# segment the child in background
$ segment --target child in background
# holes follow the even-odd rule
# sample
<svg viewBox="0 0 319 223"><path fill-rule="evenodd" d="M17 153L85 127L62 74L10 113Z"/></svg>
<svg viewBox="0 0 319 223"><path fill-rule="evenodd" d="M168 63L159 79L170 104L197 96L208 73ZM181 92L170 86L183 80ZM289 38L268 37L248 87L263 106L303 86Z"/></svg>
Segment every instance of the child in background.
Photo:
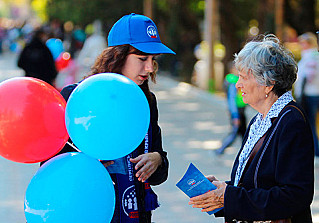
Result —
<svg viewBox="0 0 319 223"><path fill-rule="evenodd" d="M226 75L224 82L224 88L226 92L227 96L228 108L230 114L232 130L228 135L223 141L221 147L215 151L217 155L222 155L227 147L231 146L231 145L235 140L237 135L239 135L243 138L246 131L246 122L245 109L246 105L243 101L241 91L237 90L235 86L238 80L238 75L234 66L232 62L230 64L231 68L230 69L230 73Z"/></svg>

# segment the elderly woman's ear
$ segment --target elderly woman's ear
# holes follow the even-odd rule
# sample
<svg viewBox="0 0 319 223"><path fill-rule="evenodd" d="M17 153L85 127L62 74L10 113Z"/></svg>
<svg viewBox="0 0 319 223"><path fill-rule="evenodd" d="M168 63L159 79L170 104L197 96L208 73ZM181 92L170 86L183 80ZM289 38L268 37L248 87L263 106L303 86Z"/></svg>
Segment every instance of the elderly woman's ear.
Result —
<svg viewBox="0 0 319 223"><path fill-rule="evenodd" d="M274 86L274 85L270 86L266 86L265 92L267 96L268 95L269 95L272 90L273 90Z"/></svg>

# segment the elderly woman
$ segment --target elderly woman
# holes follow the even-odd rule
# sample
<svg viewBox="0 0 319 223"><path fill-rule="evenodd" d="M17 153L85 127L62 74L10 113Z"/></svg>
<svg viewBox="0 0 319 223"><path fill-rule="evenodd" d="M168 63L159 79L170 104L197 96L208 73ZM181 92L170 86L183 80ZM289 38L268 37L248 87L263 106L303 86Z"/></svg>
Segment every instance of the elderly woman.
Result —
<svg viewBox="0 0 319 223"><path fill-rule="evenodd" d="M310 207L313 198L314 188L314 145L310 127L308 121L302 111L294 101L291 91L292 86L296 79L297 65L290 53L281 46L278 39L273 35L267 35L260 41L252 41L246 44L242 50L235 57L235 64L239 72L239 79L236 85L242 92L244 102L253 107L258 113L251 121L246 132L241 148L234 163L231 175L231 181L227 182L218 181L214 176L206 177L218 188L202 195L191 198L189 203L195 208L202 208L203 212L211 211L217 208L224 207L216 216L224 216L226 222L252 222L256 221L277 222L294 222L303 223L312 222Z"/></svg>

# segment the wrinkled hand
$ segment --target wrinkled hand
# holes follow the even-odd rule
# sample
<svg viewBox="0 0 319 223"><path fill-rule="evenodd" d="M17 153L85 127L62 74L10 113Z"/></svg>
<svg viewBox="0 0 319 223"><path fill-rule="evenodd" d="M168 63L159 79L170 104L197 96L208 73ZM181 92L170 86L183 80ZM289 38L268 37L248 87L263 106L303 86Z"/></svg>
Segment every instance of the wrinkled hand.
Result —
<svg viewBox="0 0 319 223"><path fill-rule="evenodd" d="M157 152L150 152L152 153L148 153L140 155L137 157L133 159L132 157L130 160L131 162L136 164L134 168L139 171L136 173L136 177L137 177L139 181L145 182L156 170L162 163L162 159L160 154Z"/></svg>
<svg viewBox="0 0 319 223"><path fill-rule="evenodd" d="M225 190L227 185L225 182L219 181L213 181L213 184L218 188L212 191L209 191L204 194L191 198L189 204L194 208L202 208L201 212L207 212L212 211L218 208L220 208L224 206L224 198Z"/></svg>
<svg viewBox="0 0 319 223"><path fill-rule="evenodd" d="M210 182L217 181L219 181L216 177L212 175L207 175L209 176L205 176Z"/></svg>

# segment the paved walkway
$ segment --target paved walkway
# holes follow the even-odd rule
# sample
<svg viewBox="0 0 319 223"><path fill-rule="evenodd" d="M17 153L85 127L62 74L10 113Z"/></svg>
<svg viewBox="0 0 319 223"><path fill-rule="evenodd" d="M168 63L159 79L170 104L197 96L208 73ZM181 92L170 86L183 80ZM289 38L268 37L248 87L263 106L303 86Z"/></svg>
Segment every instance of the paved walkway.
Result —
<svg viewBox="0 0 319 223"><path fill-rule="evenodd" d="M218 178L222 180L228 180L234 158L240 145L239 138L226 152L223 156L217 158L212 155L212 150L218 148L223 137L227 134L230 129L226 103L223 97L215 96L184 83L177 82L166 76L159 74L158 83L152 87L157 97L160 116L159 122L163 132L163 141L165 150L167 151L170 162L169 178L167 182L154 188L159 196L161 207L157 209L154 213L153 221L157 223L164 223L223 222L223 219L217 219L189 206L187 196L180 191L175 185L185 172L190 162L193 162L205 175L213 174ZM24 201L24 194L30 180L38 168L38 164L21 164L9 161L0 157L0 223L21 223L25 222L23 203ZM12 76L21 76L23 72L15 67L15 55L9 55L0 55L0 81ZM316 179L316 192L315 199L312 206L314 221L319 223L319 208L318 185ZM250 108L247 115L250 117L255 113ZM318 179L318 170L316 176Z"/></svg>

